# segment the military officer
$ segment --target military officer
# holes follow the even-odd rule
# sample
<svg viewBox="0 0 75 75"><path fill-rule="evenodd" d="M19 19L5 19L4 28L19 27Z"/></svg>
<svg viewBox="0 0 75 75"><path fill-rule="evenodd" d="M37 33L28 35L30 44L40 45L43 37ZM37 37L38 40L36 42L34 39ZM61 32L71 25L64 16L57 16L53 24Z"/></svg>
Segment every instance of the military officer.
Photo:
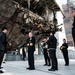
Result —
<svg viewBox="0 0 75 75"><path fill-rule="evenodd" d="M74 48L75 46L75 10L72 14L74 18L72 26L72 35L74 43Z"/></svg>
<svg viewBox="0 0 75 75"><path fill-rule="evenodd" d="M49 54L47 48L48 50L48 46L46 42L47 42L47 40L46 36L43 40L43 46L42 44L43 51L45 62L44 66L50 66L51 64L50 63L50 59Z"/></svg>
<svg viewBox="0 0 75 75"><path fill-rule="evenodd" d="M69 66L69 61L68 52L67 48L68 50L68 44L66 43L66 39L63 39L63 43L61 47L60 48L61 51L63 55L65 62L65 66Z"/></svg>
<svg viewBox="0 0 75 75"><path fill-rule="evenodd" d="M3 27L2 32L0 32L0 69L3 68L1 67L4 55L4 54L6 50L6 45L7 43L6 38L6 34L8 30L6 27ZM4 73L3 72L1 69L0 72L0 73Z"/></svg>
<svg viewBox="0 0 75 75"><path fill-rule="evenodd" d="M50 32L50 36L48 41L47 42L47 43L49 47L49 52L52 65L51 69L48 69L48 71L54 71L58 70L58 64L56 56L56 52L57 44L57 40L55 36L54 37L54 32Z"/></svg>
<svg viewBox="0 0 75 75"><path fill-rule="evenodd" d="M29 32L29 37L27 41L28 53L28 63L29 67L26 69L33 70L35 69L34 61L34 57L35 45L35 38L33 36L32 32Z"/></svg>

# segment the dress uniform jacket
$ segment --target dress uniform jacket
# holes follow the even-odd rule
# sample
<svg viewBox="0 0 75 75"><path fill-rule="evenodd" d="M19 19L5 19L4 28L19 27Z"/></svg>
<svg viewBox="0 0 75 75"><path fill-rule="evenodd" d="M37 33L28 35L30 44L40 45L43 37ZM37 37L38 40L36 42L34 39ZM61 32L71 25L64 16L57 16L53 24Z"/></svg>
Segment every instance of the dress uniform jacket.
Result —
<svg viewBox="0 0 75 75"><path fill-rule="evenodd" d="M6 34L4 32L0 32L0 68L1 66L4 55L5 50L6 52L6 45L7 43L6 38Z"/></svg>
<svg viewBox="0 0 75 75"><path fill-rule="evenodd" d="M33 37L29 38L28 37L27 44L29 44L28 49L28 50L35 51L35 38Z"/></svg>
<svg viewBox="0 0 75 75"><path fill-rule="evenodd" d="M58 70L58 64L56 56L56 53L57 41L56 37L53 35L51 36L50 36L48 41L47 42L49 48L49 52L52 63L52 65L51 69L54 70Z"/></svg>
<svg viewBox="0 0 75 75"><path fill-rule="evenodd" d="M33 37L29 38L28 37L27 44L29 44L28 49L28 61L29 67L30 69L34 69L35 68L34 63L34 57L35 45L35 38Z"/></svg>

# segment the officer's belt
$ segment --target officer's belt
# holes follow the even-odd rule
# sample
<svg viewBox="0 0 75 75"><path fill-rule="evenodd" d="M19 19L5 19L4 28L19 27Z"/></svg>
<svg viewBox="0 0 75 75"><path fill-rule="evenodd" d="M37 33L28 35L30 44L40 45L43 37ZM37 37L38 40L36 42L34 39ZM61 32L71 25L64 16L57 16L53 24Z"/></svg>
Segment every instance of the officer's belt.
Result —
<svg viewBox="0 0 75 75"><path fill-rule="evenodd" d="M57 50L54 48L49 48L49 50Z"/></svg>

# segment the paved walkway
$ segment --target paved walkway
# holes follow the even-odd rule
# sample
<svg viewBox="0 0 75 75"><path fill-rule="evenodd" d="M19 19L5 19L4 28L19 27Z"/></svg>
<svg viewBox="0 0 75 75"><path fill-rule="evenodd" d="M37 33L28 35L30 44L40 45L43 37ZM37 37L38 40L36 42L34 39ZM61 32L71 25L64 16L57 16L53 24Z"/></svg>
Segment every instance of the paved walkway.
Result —
<svg viewBox="0 0 75 75"><path fill-rule="evenodd" d="M44 60L37 60L35 61L36 69L37 70L34 70L30 71L25 69L28 67L28 62L26 61L12 61L6 62L6 64L1 65L5 68L3 68L4 73L2 74L0 74L1 75L75 75L75 60L73 59L70 60L70 66L64 66L64 60L63 59L59 59L58 61L59 65L59 70L54 72L50 72L47 70L51 67L47 66L43 66L44 62Z"/></svg>

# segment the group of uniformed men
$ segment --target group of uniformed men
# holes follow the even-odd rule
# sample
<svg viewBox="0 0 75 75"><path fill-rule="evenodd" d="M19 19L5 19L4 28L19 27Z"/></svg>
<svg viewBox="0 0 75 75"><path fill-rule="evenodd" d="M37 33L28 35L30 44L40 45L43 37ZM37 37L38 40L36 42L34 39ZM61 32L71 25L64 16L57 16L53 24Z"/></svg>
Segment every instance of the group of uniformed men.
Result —
<svg viewBox="0 0 75 75"><path fill-rule="evenodd" d="M56 37L54 36L54 32L50 32L50 35L48 41L46 37L44 38L43 39L43 43L40 45L42 45L43 51L45 62L44 66L49 65L47 66L51 66L51 68L47 70L50 71L54 71L58 70L58 63L56 55L57 41ZM26 69L31 70L35 70L34 59L35 43L35 38L33 36L32 32L29 32L29 37L27 41L28 53L28 61L29 67ZM67 47L68 49L68 44L66 43L66 39L63 39L63 43L61 47L60 48L61 51L64 57L65 61L65 66L69 66L69 62L68 53Z"/></svg>
<svg viewBox="0 0 75 75"><path fill-rule="evenodd" d="M49 65L47 66L51 66L51 69L47 69L50 71L54 71L58 70L58 62L56 56L57 41L57 40L55 36L54 37L54 32L50 32L50 35L48 41L46 37L45 37L43 41L45 42L42 44L43 52L45 60L45 62L44 66ZM32 33L33 32L29 32L29 37L26 43L26 45L28 48L28 63L29 67L25 69L31 70L35 70L34 58L35 44L36 40L35 42L35 38ZM1 33L0 34L0 67L1 69L1 66L4 54L5 48L7 42L6 41L6 34L8 29L7 28L3 28ZM68 46L64 38L64 43L61 47L62 53L63 53L66 64L64 64L68 66L69 65L68 52L67 50ZM4 73L2 72L4 71L0 70L0 73ZM48 48L48 52L47 50Z"/></svg>

